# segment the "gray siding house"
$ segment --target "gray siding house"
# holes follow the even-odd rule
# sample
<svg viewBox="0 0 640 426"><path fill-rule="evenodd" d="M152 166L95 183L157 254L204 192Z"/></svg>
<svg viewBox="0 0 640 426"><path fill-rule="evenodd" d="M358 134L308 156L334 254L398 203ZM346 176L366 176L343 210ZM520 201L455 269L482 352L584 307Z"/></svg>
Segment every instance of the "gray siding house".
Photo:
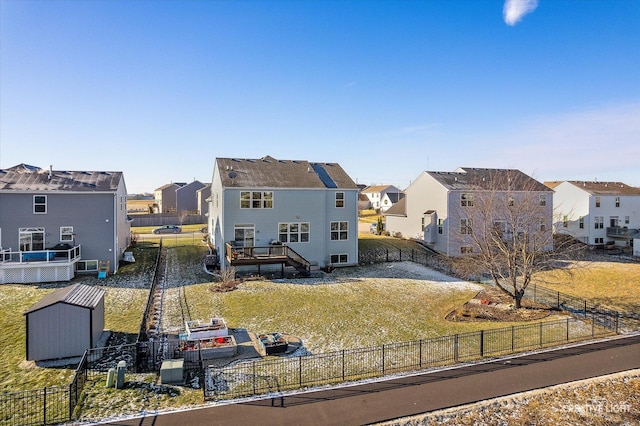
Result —
<svg viewBox="0 0 640 426"><path fill-rule="evenodd" d="M196 195L198 207L198 214L200 215L207 216L208 214L209 200L208 200L211 194L211 183L206 183L205 186L198 190L197 189Z"/></svg>
<svg viewBox="0 0 640 426"><path fill-rule="evenodd" d="M424 171L404 192L405 196L385 213L387 231L411 239L421 240L429 247L448 256L457 256L474 251L474 240L469 235L474 223L480 224L478 201L492 197L514 203L534 202L536 206L535 217L535 226L545 234L543 240L551 242L553 213L552 190L518 170L503 169L470 168L464 167L452 172ZM494 211L492 220L496 226L507 221L506 211Z"/></svg>
<svg viewBox="0 0 640 426"><path fill-rule="evenodd" d="M209 238L219 254L222 269L231 266L239 268L264 265L268 268L278 264L283 268L288 264L308 273L313 268L354 265L358 263L358 186L337 163L313 163L305 161L279 160L268 156L259 159L216 158L214 167L209 208Z"/></svg>
<svg viewBox="0 0 640 426"><path fill-rule="evenodd" d="M121 172L91 171L60 171L21 164L12 168L0 170L0 283L27 283L57 281L67 281L73 278L76 272L97 272L100 266L108 267L110 273L116 272L121 258L130 241L130 224L127 217L125 181Z"/></svg>
<svg viewBox="0 0 640 426"><path fill-rule="evenodd" d="M154 194L155 203L153 206L153 213L177 213L177 203L176 190L186 183L170 183L155 189Z"/></svg>
<svg viewBox="0 0 640 426"><path fill-rule="evenodd" d="M81 356L86 349L96 347L100 340L104 329L104 297L105 291L98 287L76 284L67 287L58 289L44 297L24 313L26 320L26 359L37 361Z"/></svg>
<svg viewBox="0 0 640 426"><path fill-rule="evenodd" d="M186 213L195 214L198 210L198 204L197 191L206 186L198 180L193 181L176 189L176 206L178 214Z"/></svg>

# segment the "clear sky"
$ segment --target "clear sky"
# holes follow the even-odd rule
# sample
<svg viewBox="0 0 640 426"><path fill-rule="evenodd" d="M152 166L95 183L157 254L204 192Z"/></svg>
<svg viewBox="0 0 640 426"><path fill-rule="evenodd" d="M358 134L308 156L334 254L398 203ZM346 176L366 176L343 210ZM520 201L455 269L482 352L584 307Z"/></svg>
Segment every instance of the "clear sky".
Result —
<svg viewBox="0 0 640 426"><path fill-rule="evenodd" d="M259 158L268 155L282 159L338 163L360 184L393 184L403 189L424 170L452 171L459 167L517 168L539 180L581 180L620 181L640 187L640 0L548 0L507 2L503 0L345 1L300 1L0 0L0 169L23 163L59 170L103 170L124 172L129 193L149 192L168 182L210 181L215 157Z"/></svg>

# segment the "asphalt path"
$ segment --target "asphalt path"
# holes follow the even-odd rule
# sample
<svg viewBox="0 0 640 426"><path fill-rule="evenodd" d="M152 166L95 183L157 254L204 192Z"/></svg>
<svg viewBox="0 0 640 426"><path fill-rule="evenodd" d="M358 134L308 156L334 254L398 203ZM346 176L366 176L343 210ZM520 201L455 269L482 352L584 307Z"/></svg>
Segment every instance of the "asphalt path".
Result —
<svg viewBox="0 0 640 426"><path fill-rule="evenodd" d="M271 398L214 406L163 414L153 414L105 424L131 425L246 425L355 425L370 424L429 412L556 385L640 368L640 335L633 335L598 342L533 353L492 361L465 365L365 384L287 395L275 399Z"/></svg>

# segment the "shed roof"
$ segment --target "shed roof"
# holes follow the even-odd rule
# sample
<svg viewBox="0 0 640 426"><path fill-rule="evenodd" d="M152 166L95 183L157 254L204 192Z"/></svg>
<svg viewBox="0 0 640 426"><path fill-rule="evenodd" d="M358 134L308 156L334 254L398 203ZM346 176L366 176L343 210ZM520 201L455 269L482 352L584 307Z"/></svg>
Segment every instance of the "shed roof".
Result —
<svg viewBox="0 0 640 426"><path fill-rule="evenodd" d="M324 189L328 188L343 189L359 189L355 183L342 168L338 163L316 163L303 160L278 160L269 156L258 159L219 158L216 161L223 187L272 188L299 188Z"/></svg>
<svg viewBox="0 0 640 426"><path fill-rule="evenodd" d="M56 290L48 294L28 309L25 313L26 315L58 303L62 303L90 309L94 309L99 303L104 296L105 292L102 288L80 284L75 284L70 286Z"/></svg>
<svg viewBox="0 0 640 426"><path fill-rule="evenodd" d="M94 192L116 192L122 177L122 172L106 171L64 171L48 169L43 169L25 164L21 164L7 169L0 169L0 190L8 191L71 191Z"/></svg>
<svg viewBox="0 0 640 426"><path fill-rule="evenodd" d="M621 182L609 182L587 181L550 181L545 183L545 185L553 189L562 183L567 182L593 195L640 195L640 188L627 185Z"/></svg>

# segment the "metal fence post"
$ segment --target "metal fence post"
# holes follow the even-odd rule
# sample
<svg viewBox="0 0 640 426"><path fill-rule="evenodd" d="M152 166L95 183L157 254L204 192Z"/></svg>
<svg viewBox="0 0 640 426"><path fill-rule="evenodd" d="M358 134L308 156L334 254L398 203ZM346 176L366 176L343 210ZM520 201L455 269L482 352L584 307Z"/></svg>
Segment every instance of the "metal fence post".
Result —
<svg viewBox="0 0 640 426"><path fill-rule="evenodd" d="M384 376L385 372L385 344L382 344L382 373Z"/></svg>
<svg viewBox="0 0 640 426"><path fill-rule="evenodd" d="M540 322L539 331L539 340L540 346L542 349L543 345L543 324L544 323Z"/></svg>
<svg viewBox="0 0 640 426"><path fill-rule="evenodd" d="M419 341L419 367L422 368L422 344L423 340L421 338Z"/></svg>
<svg viewBox="0 0 640 426"><path fill-rule="evenodd" d="M47 389L45 386L43 389L43 425L46 425L47 423Z"/></svg>
<svg viewBox="0 0 640 426"><path fill-rule="evenodd" d="M254 360L252 364L253 374L253 393L255 396L256 392L257 386L256 380L257 382L256 369L256 363Z"/></svg>
<svg viewBox="0 0 640 426"><path fill-rule="evenodd" d="M342 349L342 379L344 382L345 378L345 351L346 350Z"/></svg>
<svg viewBox="0 0 640 426"><path fill-rule="evenodd" d="M482 359L484 356L484 330L480 330L480 355Z"/></svg>
<svg viewBox="0 0 640 426"><path fill-rule="evenodd" d="M299 382L301 388L302 386L302 356L301 356L297 358L299 358Z"/></svg>
<svg viewBox="0 0 640 426"><path fill-rule="evenodd" d="M458 362L458 334L455 334L454 337L454 362Z"/></svg>
<svg viewBox="0 0 640 426"><path fill-rule="evenodd" d="M566 322L566 340L568 343L569 339L569 317L567 317Z"/></svg>

